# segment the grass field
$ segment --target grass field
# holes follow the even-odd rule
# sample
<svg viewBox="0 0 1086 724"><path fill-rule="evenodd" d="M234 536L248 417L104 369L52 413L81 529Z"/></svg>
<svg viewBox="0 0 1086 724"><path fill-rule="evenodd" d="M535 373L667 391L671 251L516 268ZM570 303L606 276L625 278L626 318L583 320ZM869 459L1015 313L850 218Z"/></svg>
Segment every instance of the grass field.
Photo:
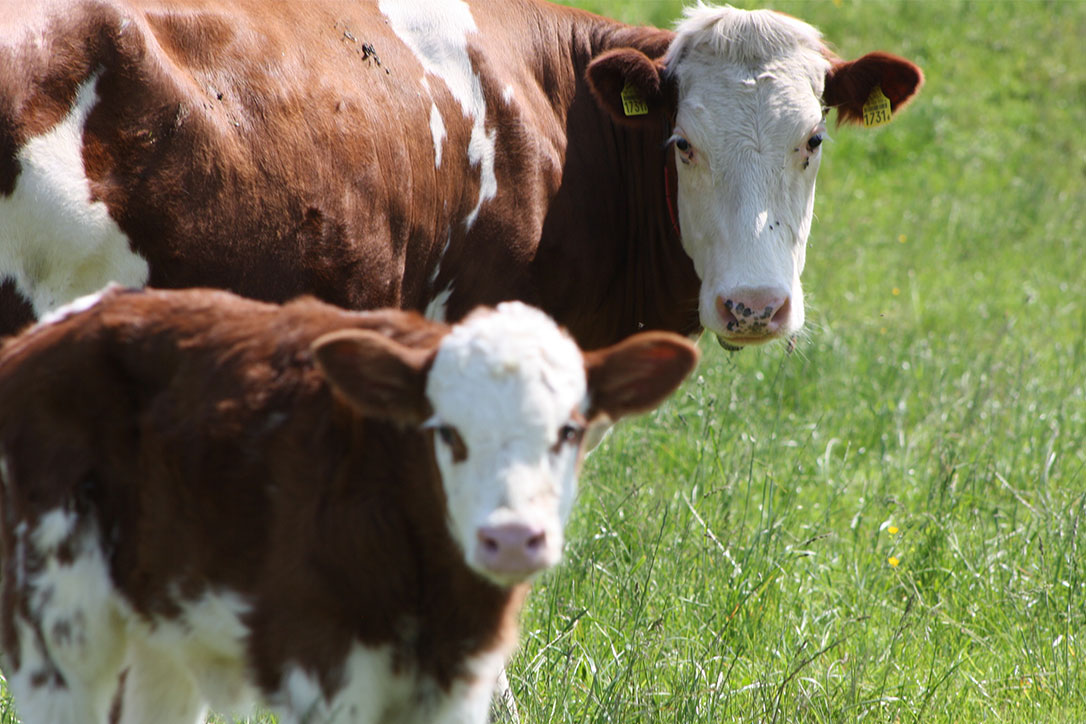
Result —
<svg viewBox="0 0 1086 724"><path fill-rule="evenodd" d="M822 167L804 282L809 295L808 330L794 354L778 346L728 355L706 338L699 372L661 412L618 428L588 461L564 565L537 585L523 619L523 645L509 671L524 722L535 724L614 722L1086 722L1086 45L1086 2L773 2L772 6L817 24L846 58L881 48L910 57L925 69L928 84L909 110L884 129L833 129ZM583 0L574 4L633 22L671 24L680 3L630 0Z"/></svg>
<svg viewBox="0 0 1086 724"><path fill-rule="evenodd" d="M837 129L824 157L804 282L810 297L808 334L794 355L779 347L728 355L706 339L700 372L663 411L618 430L588 462L565 566L536 587L524 619L524 646L510 670L514 689L528 722L1086 722L1086 135L1086 4L1077 2L777 2L773 4L818 26L846 58L882 47L922 64L928 84L909 110L882 130ZM680 4L615 0L576 4L634 22L670 23Z"/></svg>

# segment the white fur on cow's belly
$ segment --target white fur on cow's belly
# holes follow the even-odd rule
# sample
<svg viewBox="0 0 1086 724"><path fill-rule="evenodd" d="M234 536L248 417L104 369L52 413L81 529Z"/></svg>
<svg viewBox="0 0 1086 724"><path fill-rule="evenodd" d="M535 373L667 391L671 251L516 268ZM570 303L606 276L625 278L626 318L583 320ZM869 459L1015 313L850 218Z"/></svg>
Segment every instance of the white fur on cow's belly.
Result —
<svg viewBox="0 0 1086 724"><path fill-rule="evenodd" d="M20 667L7 666L6 673L19 715L26 721L72 724L106 722L124 673L120 724L199 724L209 710L242 717L258 699L246 653L249 631L243 620L250 607L241 596L229 591L207 592L195 601L174 594L182 613L150 622L137 614L113 586L95 525L60 507L43 515L33 529L22 523L16 530L15 578L29 594L29 617L16 613L15 622L20 644ZM466 662L469 678L445 691L417 672L394 668L390 649L355 645L343 665L342 685L327 698L313 673L287 665L282 690L267 700L283 724L456 724L484 721L494 685L507 651L495 651ZM71 561L63 563L57 552L64 546L72 553Z"/></svg>
<svg viewBox="0 0 1086 724"><path fill-rule="evenodd" d="M104 202L93 201L82 158L83 131L87 117L98 99L95 89L98 76L95 72L80 86L68 115L49 131L30 139L16 154L21 167L12 195L0 197L0 282L12 279L20 293L29 301L38 317L77 297L94 291L113 281L132 286L143 286L149 277L148 263L131 249L128 239L110 216Z"/></svg>

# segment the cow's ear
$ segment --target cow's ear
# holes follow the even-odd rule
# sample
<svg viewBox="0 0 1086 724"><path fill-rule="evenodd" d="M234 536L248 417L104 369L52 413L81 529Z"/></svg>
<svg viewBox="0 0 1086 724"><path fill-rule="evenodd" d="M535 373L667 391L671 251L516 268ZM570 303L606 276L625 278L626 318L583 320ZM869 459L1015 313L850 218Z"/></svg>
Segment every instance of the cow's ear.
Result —
<svg viewBox="0 0 1086 724"><path fill-rule="evenodd" d="M311 348L318 368L333 389L347 402L364 415L419 425L432 414L425 392L427 376L436 352L434 348L420 349L406 346L375 330L345 329L323 335L314 342Z"/></svg>
<svg viewBox="0 0 1086 724"><path fill-rule="evenodd" d="M625 47L606 51L592 60L587 69L586 74L589 86L598 104L618 122L626 125L637 126L649 121L654 121L669 110L671 94L662 63L653 60L636 48Z"/></svg>
<svg viewBox="0 0 1086 724"><path fill-rule="evenodd" d="M917 93L925 80L920 68L906 59L883 52L873 52L851 62L831 57L831 67L826 76L823 100L827 106L837 108L837 123L864 123L864 106L869 103L878 103L877 88L889 102L889 113L896 113Z"/></svg>
<svg viewBox="0 0 1086 724"><path fill-rule="evenodd" d="M683 337L670 333L653 331L634 335L610 347L585 353L585 360L590 401L588 416L590 421L604 414L613 421L630 414L648 411L663 402L695 367L699 356L695 345Z"/></svg>

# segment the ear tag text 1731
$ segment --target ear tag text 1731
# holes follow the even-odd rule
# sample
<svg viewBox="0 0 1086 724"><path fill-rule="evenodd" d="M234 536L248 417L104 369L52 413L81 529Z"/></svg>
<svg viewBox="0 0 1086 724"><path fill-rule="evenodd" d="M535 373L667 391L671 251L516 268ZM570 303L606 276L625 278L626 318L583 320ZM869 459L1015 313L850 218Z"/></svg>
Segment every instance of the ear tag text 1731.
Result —
<svg viewBox="0 0 1086 724"><path fill-rule="evenodd" d="M891 119L891 105L889 100L882 91L880 86L876 85L869 96L863 107L863 126L866 128L872 128L882 126L888 124Z"/></svg>
<svg viewBox="0 0 1086 724"><path fill-rule="evenodd" d="M628 117L633 116L647 115L649 111L647 103L641 95L637 88L627 81L621 92L621 97L624 114Z"/></svg>

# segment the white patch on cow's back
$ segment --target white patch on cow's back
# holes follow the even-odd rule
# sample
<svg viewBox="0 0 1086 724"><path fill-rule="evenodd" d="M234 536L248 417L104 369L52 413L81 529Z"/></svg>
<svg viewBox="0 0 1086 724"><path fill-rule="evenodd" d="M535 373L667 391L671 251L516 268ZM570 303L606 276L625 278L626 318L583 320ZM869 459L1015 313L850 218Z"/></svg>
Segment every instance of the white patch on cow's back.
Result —
<svg viewBox="0 0 1086 724"><path fill-rule="evenodd" d="M477 27L467 4L461 0L380 0L379 9L388 19L391 28L418 59L426 72L440 78L460 105L463 112L473 123L467 158L471 165L480 167L480 188L477 203L465 220L466 228L471 229L483 203L497 194L497 182L494 167L496 133L485 129L486 104L480 79L473 69L468 51L468 35L477 32ZM428 87L424 76L423 83Z"/></svg>
<svg viewBox="0 0 1086 724"><path fill-rule="evenodd" d="M443 141L446 136L446 132L441 115L436 103L432 103L430 117L430 127L434 146L435 162L435 168L440 168L442 160Z"/></svg>
<svg viewBox="0 0 1086 724"><path fill-rule="evenodd" d="M514 99L515 90L513 86L510 84L505 86L503 90L502 95L503 102L507 105L511 104Z"/></svg>
<svg viewBox="0 0 1086 724"><path fill-rule="evenodd" d="M31 304L37 317L79 296L99 289L112 279L133 287L145 285L149 272L147 262L132 250L125 235L110 216L105 203L91 200L91 192L82 157L82 139L86 119L98 99L95 88L99 73L94 73L80 86L68 115L50 130L29 140L16 154L21 169L11 196L0 198L0 280L13 279L18 290Z"/></svg>
<svg viewBox="0 0 1086 724"><path fill-rule="evenodd" d="M451 532L465 552L468 565L477 566L473 556L478 527L517 521L542 528L557 557L576 490L577 446L559 444L559 432L575 412L583 413L586 402L586 378L583 358L577 345L545 313L518 302L505 302L492 311L478 312L455 326L441 342L427 381L427 395L434 411L430 426L451 426L458 431L467 448L467 458L457 463L446 445L438 442L436 453L447 498Z"/></svg>
<svg viewBox="0 0 1086 724"><path fill-rule="evenodd" d="M76 298L66 304L61 305L42 315L38 321L38 325L46 325L58 323L71 316L88 310L98 304L107 292L119 286L111 282L99 290Z"/></svg>
<svg viewBox="0 0 1086 724"><path fill-rule="evenodd" d="M443 290L437 293L429 303L424 311L424 316L428 319L439 322L445 322L447 319L447 305L453 290L451 284Z"/></svg>

